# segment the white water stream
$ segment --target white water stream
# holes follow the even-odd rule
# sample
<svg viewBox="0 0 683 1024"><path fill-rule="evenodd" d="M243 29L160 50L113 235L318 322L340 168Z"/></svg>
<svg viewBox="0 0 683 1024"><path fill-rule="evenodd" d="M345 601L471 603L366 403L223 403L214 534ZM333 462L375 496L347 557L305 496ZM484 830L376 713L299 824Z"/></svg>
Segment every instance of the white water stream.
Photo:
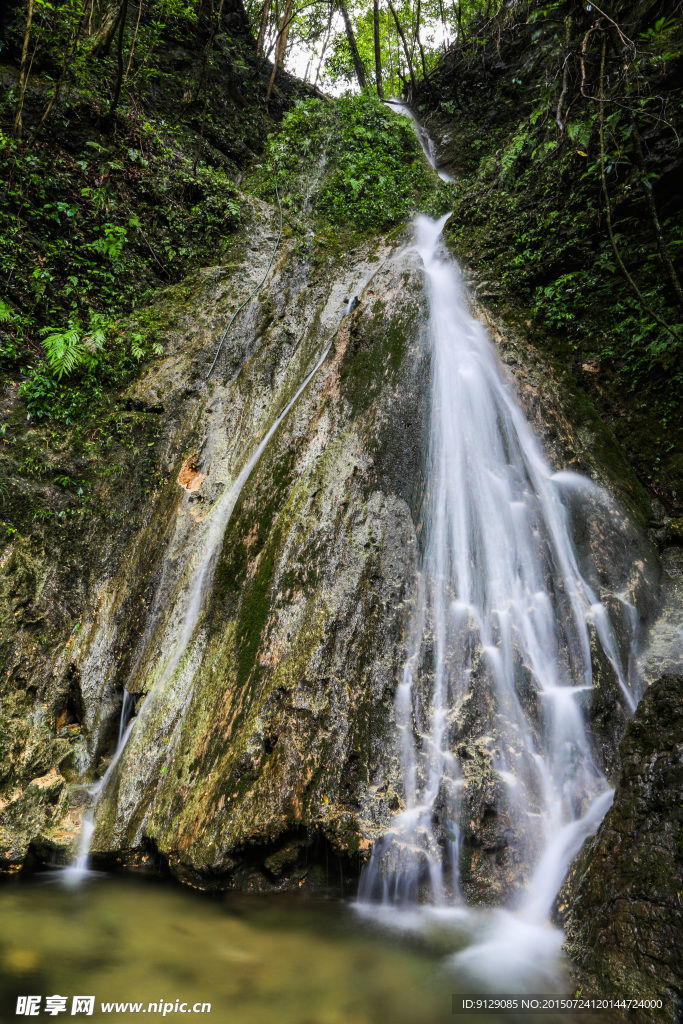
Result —
<svg viewBox="0 0 683 1024"><path fill-rule="evenodd" d="M154 696L157 702L163 694L164 685L172 680L180 663L190 644L209 595L216 563L230 518L243 488L274 434L327 357L333 341L333 334L326 343L318 359L290 400L273 422L255 450L231 485L225 488L207 523L202 541L198 547L198 556L192 569L189 586L185 590L182 605L174 611L182 623L178 636L170 645L158 671L154 686ZM95 814L99 800L117 769L134 728L149 713L146 700L139 717L134 717L134 697L125 689L116 751L104 775L90 790L92 804L83 817L75 860L61 874L66 885L78 884L90 874L89 852L95 829ZM186 688L185 703L191 694L192 673Z"/></svg>
<svg viewBox="0 0 683 1024"><path fill-rule="evenodd" d="M394 98L386 100L386 105L395 110L410 120L422 149L428 161L440 177L442 181L447 182L452 181L452 176L446 171L437 167L437 157L436 148L433 141L415 116L412 110L406 103Z"/></svg>
<svg viewBox="0 0 683 1024"><path fill-rule="evenodd" d="M571 860L610 807L612 793L594 757L582 700L592 686L591 633L593 629L631 710L635 706L607 611L582 575L573 549L565 500L568 489L596 489L588 479L552 471L506 380L486 330L468 311L456 264L444 256L439 239L447 216L436 222L420 216L416 224L416 245L423 262L430 305L432 405L419 594L413 616L409 653L396 697L395 714L400 736L405 808L395 816L392 834L378 843L362 880L360 899L367 912L374 905L403 908L414 924L416 903L427 901L434 908L458 908L452 920L467 931L469 946L455 957L459 966L498 986L524 984L524 974L552 973L562 936L546 920ZM536 865L514 911L468 912L461 901L459 871L468 779L457 746L478 739L498 791L497 803L509 822L513 841L525 863ZM424 909L423 921L434 921L434 909Z"/></svg>

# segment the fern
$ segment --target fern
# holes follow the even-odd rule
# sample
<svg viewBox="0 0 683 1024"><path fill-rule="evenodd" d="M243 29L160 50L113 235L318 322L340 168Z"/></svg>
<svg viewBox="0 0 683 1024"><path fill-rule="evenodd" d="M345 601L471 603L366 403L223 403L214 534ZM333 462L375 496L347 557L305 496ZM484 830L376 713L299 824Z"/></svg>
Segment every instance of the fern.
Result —
<svg viewBox="0 0 683 1024"><path fill-rule="evenodd" d="M502 176L506 177L512 169L517 159L527 142L529 137L527 131L523 130L515 135L503 152L501 159L501 168Z"/></svg>
<svg viewBox="0 0 683 1024"><path fill-rule="evenodd" d="M14 318L14 314L10 306L1 299L0 300L0 323L11 322Z"/></svg>
<svg viewBox="0 0 683 1024"><path fill-rule="evenodd" d="M144 346L140 344L139 340L136 340L138 336L134 335L131 341L131 354L138 362L143 359L146 353Z"/></svg>
<svg viewBox="0 0 683 1024"><path fill-rule="evenodd" d="M103 347L106 341L106 334L104 330L100 329L95 329L89 334L83 337L82 342L86 350L91 356L95 356Z"/></svg>
<svg viewBox="0 0 683 1024"><path fill-rule="evenodd" d="M572 123L567 126L567 132L571 140L582 150L586 150L589 144L592 128L592 122L578 121Z"/></svg>
<svg viewBox="0 0 683 1024"><path fill-rule="evenodd" d="M75 367L84 362L87 357L85 348L82 341L79 330L70 323L69 328L65 331L55 331L51 328L44 329L44 333L51 331L43 340L43 344L46 351L47 358L53 373L59 381L64 374L69 375Z"/></svg>

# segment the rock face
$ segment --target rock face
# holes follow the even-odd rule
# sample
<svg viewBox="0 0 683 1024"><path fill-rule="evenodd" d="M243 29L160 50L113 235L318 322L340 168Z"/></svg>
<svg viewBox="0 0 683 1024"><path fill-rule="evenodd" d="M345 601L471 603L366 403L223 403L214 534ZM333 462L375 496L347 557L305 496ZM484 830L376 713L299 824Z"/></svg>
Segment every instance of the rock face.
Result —
<svg viewBox="0 0 683 1024"><path fill-rule="evenodd" d="M0 790L0 841L4 868L69 856L84 806L82 783L106 776L96 810L94 857L134 864L159 855L177 876L201 885L260 887L311 884L331 853L358 872L373 842L387 832L404 799L393 701L405 658L419 549L430 411L430 345L421 264L405 237L367 240L342 256L333 255L289 224L268 285L234 323L211 377L206 377L227 321L267 269L277 231L276 211L254 200L254 222L232 242L223 266L208 269L166 293L147 315L165 351L123 397L128 416L145 419L152 473L107 478L107 521L90 527L69 555L73 579L54 575L55 550L28 537L9 546L0 591L6 660L0 682L7 725ZM513 386L555 466L589 473L600 486L589 499L576 498L575 542L582 569L625 632L656 620L657 557L642 533L642 493L611 436L585 402L580 417L560 375L524 338L491 321L490 327ZM464 889L471 902L504 900L524 879L523 837L510 832L473 700L457 745L467 763L468 826L463 855ZM586 712L594 719L598 757L608 773L617 771L616 746L628 716L612 670L596 652L595 683ZM131 737L117 758L117 740L133 713ZM639 621L627 626L625 604L639 608ZM673 609L660 643L677 630Z"/></svg>
<svg viewBox="0 0 683 1024"><path fill-rule="evenodd" d="M94 849L131 855L151 844L168 856L175 873L204 876L247 873L253 885L276 880L306 852L301 831L321 833L337 849L352 854L384 804L369 788L382 763L390 776L394 738L388 735L395 677L402 659L407 597L415 563L415 533L411 511L419 499L422 394L427 362L423 306L415 257L385 250L360 253L317 286L287 252L270 290L272 309L252 312L229 339L215 382L201 385L193 482L205 477L184 495L173 478L175 506L158 512L154 532L168 536L167 547L157 555L157 587L125 686L140 697L136 727L99 805ZM102 660L108 656L98 637L112 635L105 619L94 631L88 676L102 688ZM178 342L178 360L193 352L206 363L205 333L193 323ZM170 370L159 367L158 379L144 382L167 403ZM226 385L220 381L236 352L240 355ZM350 294L361 298L352 315L344 315ZM396 432L407 420L413 430Z"/></svg>
<svg viewBox="0 0 683 1024"><path fill-rule="evenodd" d="M576 979L595 995L628 998L663 998L663 1009L634 1018L676 1022L683 1006L683 761L683 676L664 675L647 690L620 746L622 770L613 805L595 837L590 840L574 864L558 898L558 913L567 933L566 948L576 967Z"/></svg>

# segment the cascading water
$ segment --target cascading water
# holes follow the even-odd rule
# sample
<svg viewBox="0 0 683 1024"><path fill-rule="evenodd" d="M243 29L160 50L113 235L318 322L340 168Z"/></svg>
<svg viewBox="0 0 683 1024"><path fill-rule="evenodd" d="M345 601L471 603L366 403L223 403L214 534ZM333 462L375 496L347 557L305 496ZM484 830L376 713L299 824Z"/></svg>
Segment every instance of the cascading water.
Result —
<svg viewBox="0 0 683 1024"><path fill-rule="evenodd" d="M595 637L631 710L635 702L607 611L583 575L572 545L568 503L578 492L596 490L589 481L570 473L553 473L507 384L484 328L468 313L455 264L443 258L438 245L443 224L423 217L417 221L417 250L424 265L430 308L432 395L426 495L421 518L421 568L406 663L396 699L396 720L400 734L404 808L395 816L391 834L376 844L360 890L364 907L402 907L430 903L432 914L453 914L469 945L457 955L460 966L483 977L491 963L499 985L506 967L517 984L531 962L558 951L562 935L544 924L569 862L586 835L596 828L611 801L611 791L595 758L582 704L592 687L592 642ZM117 780L129 770L144 782L170 764L204 649L201 624L219 551L239 494L276 430L323 363L333 342L330 337L309 371L237 474L232 457L215 460L209 473L224 488L206 516L198 521L197 540L184 557L174 602L161 609L165 589L160 585L141 648L147 695L133 718L132 696L125 696L117 750L102 780L91 791L94 803L84 822L77 863L65 874L78 881L85 871L98 801L107 794L124 820L136 797L116 792ZM486 753L491 801L506 819L517 856L516 890L527 886L514 911L498 910L486 914L464 910L460 869L469 841L465 794L470 780L461 748L472 737ZM632 636L639 617L623 595L624 632ZM156 761L147 751L155 729L163 731L165 745ZM422 132L423 148L433 163L434 149ZM146 819L137 819L137 836L142 835ZM345 310L350 315L357 302L354 296ZM262 436L250 423L249 437Z"/></svg>
<svg viewBox="0 0 683 1024"><path fill-rule="evenodd" d="M386 105L408 118L411 122L424 153L428 161L438 174L442 181L448 182L452 180L452 176L447 171L442 168L437 167L437 157L436 148L433 141L414 115L410 107L405 103L396 99L387 99Z"/></svg>
<svg viewBox="0 0 683 1024"><path fill-rule="evenodd" d="M90 807L83 815L75 859L60 872L60 880L67 886L78 885L93 873L90 868L90 847L95 829L95 814L99 798L115 771L133 727L133 719L135 708L135 698L128 690L124 690L118 737L116 749L106 771L100 780L92 785L88 790L91 801Z"/></svg>
<svg viewBox="0 0 683 1024"><path fill-rule="evenodd" d="M441 254L439 240L447 216L436 222L420 216L416 224L416 245L423 262L430 305L432 408L419 588L412 619L409 652L396 698L396 721L400 736L405 807L395 817L391 834L377 844L361 885L361 903L460 905L459 873L468 779L461 762L471 754L458 746L470 738L472 701L477 706L474 729L488 754L491 789L525 865L536 864L515 914L500 910L479 921L475 943L459 955L460 965L479 972L489 964L499 977L506 955L519 982L519 956L560 945L544 923L571 859L611 805L611 791L593 755L581 702L592 685L591 633L593 629L631 710L634 706L610 620L596 593L582 576L572 544L566 500L568 490L596 488L578 475L552 472L505 379L486 331L468 312L456 265Z"/></svg>
<svg viewBox="0 0 683 1024"><path fill-rule="evenodd" d="M159 703L168 699L167 688L173 684L176 671L193 638L210 590L215 564L230 517L243 488L274 433L322 365L332 345L334 335L329 339L314 366L269 429L232 484L226 488L209 521L195 563L189 567L190 580L183 601L175 611L175 616L182 624L175 642L170 642L159 667L153 690L142 706L141 718L149 716ZM61 874L66 884L77 884L88 874L90 845L95 831L95 815L99 801L117 770L137 721L133 716L135 700L125 688L116 751L104 775L90 790L92 805L84 815L75 860ZM193 672L181 681L180 703L184 707L191 697ZM176 723L182 720L182 712L177 714L178 694L174 693L168 709L177 712L169 716Z"/></svg>

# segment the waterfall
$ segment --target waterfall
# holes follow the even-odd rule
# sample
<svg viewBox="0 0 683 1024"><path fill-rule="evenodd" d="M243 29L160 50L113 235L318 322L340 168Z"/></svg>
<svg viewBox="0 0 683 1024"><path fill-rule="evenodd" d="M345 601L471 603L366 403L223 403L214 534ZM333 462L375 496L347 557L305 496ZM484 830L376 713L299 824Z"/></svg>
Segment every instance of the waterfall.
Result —
<svg viewBox="0 0 683 1024"><path fill-rule="evenodd" d="M385 104L410 120L419 142L427 160L437 173L443 182L447 182L452 181L452 176L445 170L437 166L437 156L435 144L431 138L417 119L408 104L394 98L385 100Z"/></svg>
<svg viewBox="0 0 683 1024"><path fill-rule="evenodd" d="M405 806L395 816L391 833L377 843L361 882L360 902L402 906L427 902L437 907L460 906L460 865L467 822L465 794L471 781L472 740L485 761L492 806L504 815L525 867L515 914L495 910L478 942L459 955L461 967L489 966L496 973L509 953L515 970L524 932L533 946L542 927L542 944L556 948L544 923L570 861L611 804L611 790L595 758L582 703L592 686L591 631L615 673L626 705L635 706L609 616L580 569L572 543L567 503L569 491L598 489L587 478L552 471L505 378L486 330L468 311L456 264L441 252L440 235L448 215L435 222L423 216L416 221L416 246L423 263L429 302L432 381L430 434L419 583L411 624L408 654L395 702Z"/></svg>
<svg viewBox="0 0 683 1024"><path fill-rule="evenodd" d="M66 884L78 883L88 874L90 847L95 830L95 815L99 801L116 773L126 750L135 726L149 718L158 705L167 698L167 687L174 681L177 670L192 641L210 593L215 567L229 521L242 490L272 437L324 362L330 350L335 334L327 340L314 366L306 376L292 397L275 419L231 486L227 487L208 522L198 549L198 556L190 570L190 582L183 596L184 600L175 611L175 616L182 624L176 637L171 635L166 638L165 655L159 666L152 690L143 703L141 713L133 718L134 698L125 688L116 751L102 779L90 788L92 804L84 816L74 861L62 873ZM194 671L183 683L182 704L186 705L191 695Z"/></svg>

